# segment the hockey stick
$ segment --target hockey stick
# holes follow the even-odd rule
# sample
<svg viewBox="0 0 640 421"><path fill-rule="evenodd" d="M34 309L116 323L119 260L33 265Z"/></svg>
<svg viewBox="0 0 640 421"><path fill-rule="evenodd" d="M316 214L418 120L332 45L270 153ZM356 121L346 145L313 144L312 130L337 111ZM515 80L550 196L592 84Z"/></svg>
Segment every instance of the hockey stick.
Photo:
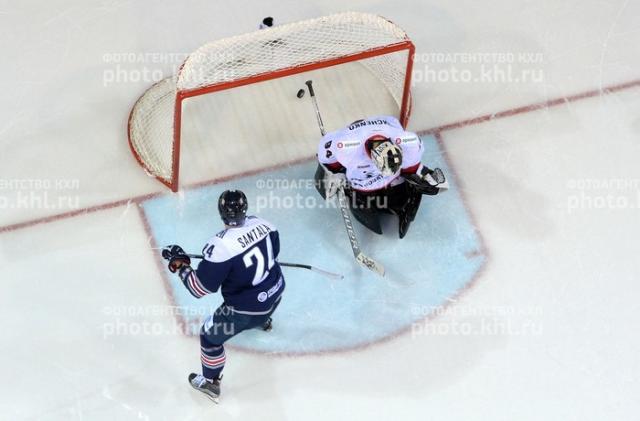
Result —
<svg viewBox="0 0 640 421"><path fill-rule="evenodd" d="M384 276L385 272L383 265L368 257L361 251L357 237L347 207L346 198L343 187L338 188L338 199L343 220L348 235L350 240L351 246L354 256L359 263L365 267L375 272L381 276Z"/></svg>
<svg viewBox="0 0 640 421"><path fill-rule="evenodd" d="M319 108L313 87L312 82L313 84L312 80L309 80L305 82L305 83L308 88L314 107L319 128L322 136L325 136L326 133L321 116Z"/></svg>
<svg viewBox="0 0 640 421"><path fill-rule="evenodd" d="M278 262L280 266L307 269L327 277L334 279L342 279L345 277L340 274L330 272L313 266L305 264L293 263L282 262ZM204 255L187 254L188 257L198 259L204 259Z"/></svg>
<svg viewBox="0 0 640 421"><path fill-rule="evenodd" d="M344 187L340 186L338 190L338 200L342 217L350 242L355 259L366 268L375 272L381 276L384 276L385 272L384 266L365 255L361 250L359 244L347 206L346 196L344 191ZM326 135L319 108L311 80L304 82L308 88L314 107L319 128L322 136ZM304 94L304 90L300 90L297 95L300 99Z"/></svg>

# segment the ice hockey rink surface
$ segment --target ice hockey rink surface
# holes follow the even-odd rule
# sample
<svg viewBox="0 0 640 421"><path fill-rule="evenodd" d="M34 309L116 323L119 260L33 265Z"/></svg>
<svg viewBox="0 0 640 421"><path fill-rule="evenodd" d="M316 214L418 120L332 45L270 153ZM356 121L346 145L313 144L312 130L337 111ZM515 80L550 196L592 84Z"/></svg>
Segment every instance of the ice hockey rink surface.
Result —
<svg viewBox="0 0 640 421"><path fill-rule="evenodd" d="M3 59L0 136L0 262L4 268L0 289L1 353L0 419L7 420L387 420L634 420L640 412L638 314L640 231L640 55L640 3L621 1L374 2L226 2L68 1L6 3L0 10ZM338 211L319 207L320 199L300 181L313 175L315 146L287 136L289 131L317 132L312 106L266 83L218 103L192 101L191 119L185 122L182 191L175 195L143 172L128 149L125 126L131 106L156 78L173 74L183 55L212 40L254 30L264 16L273 15L280 24L348 10L376 13L391 19L408 33L417 47L409 129L418 133L427 148L423 162L441 166L450 179L451 190L425 199L406 239L398 240L394 220L385 221L383 237L357 229L364 250L384 263L389 273L382 279L355 266ZM205 240L222 227L215 210L218 193L229 187L242 188L250 198L252 210L277 224L282 236L281 260L306 262L344 274L344 280L329 280L312 273L286 268L287 289L272 332L249 332L230 341L219 406L189 388L186 375L201 368L196 330L201 317L219 304L219 297L192 300L159 259L157 248L173 241L197 252ZM317 75L317 92L328 129L337 128L364 114L389 108L384 93L334 88L351 80L349 67L335 74ZM483 76L480 64L463 59L490 53L489 72ZM314 206L287 206L285 201L298 195L315 199ZM216 130L225 147L207 145L202 135ZM470 70L473 80L452 81L452 68ZM127 54L158 53L139 61L126 59ZM268 116L271 133L256 129ZM306 79L302 75L288 81L294 89ZM15 188L17 180L26 180L30 188Z"/></svg>

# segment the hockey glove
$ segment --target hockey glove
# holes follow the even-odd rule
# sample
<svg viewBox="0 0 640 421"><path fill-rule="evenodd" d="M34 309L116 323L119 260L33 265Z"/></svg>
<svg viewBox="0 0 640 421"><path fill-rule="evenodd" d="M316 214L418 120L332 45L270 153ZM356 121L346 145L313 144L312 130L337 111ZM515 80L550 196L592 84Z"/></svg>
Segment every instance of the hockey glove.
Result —
<svg viewBox="0 0 640 421"><path fill-rule="evenodd" d="M168 261L168 267L171 272L174 273L184 265L189 266L191 262L189 257L182 248L178 245L170 245L163 248L162 253L163 258Z"/></svg>
<svg viewBox="0 0 640 421"><path fill-rule="evenodd" d="M448 189L449 186L441 169L437 168L432 170L424 166L422 166L419 172L415 174L409 174L404 176L406 181L417 189L420 193L430 195L435 195L441 190Z"/></svg>
<svg viewBox="0 0 640 421"><path fill-rule="evenodd" d="M347 184L346 175L341 172L335 173L327 172L325 179L326 187L326 199L329 199L335 195L341 187L345 188Z"/></svg>
<svg viewBox="0 0 640 421"><path fill-rule="evenodd" d="M441 169L439 168L435 168L434 170L430 170L430 172L424 177L430 177L432 181L434 182L429 184L440 185L446 183L446 180L444 175Z"/></svg>

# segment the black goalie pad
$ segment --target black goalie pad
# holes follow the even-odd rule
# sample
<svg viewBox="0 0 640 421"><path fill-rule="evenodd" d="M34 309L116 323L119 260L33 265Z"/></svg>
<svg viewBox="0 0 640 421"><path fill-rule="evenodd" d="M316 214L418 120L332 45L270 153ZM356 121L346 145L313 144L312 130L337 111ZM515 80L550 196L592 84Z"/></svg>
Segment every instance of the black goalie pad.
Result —
<svg viewBox="0 0 640 421"><path fill-rule="evenodd" d="M379 216L379 212L385 212L377 206L381 202L378 197L360 194L349 189L345 189L345 193L351 212L356 220L370 230L378 234L382 234L382 229Z"/></svg>

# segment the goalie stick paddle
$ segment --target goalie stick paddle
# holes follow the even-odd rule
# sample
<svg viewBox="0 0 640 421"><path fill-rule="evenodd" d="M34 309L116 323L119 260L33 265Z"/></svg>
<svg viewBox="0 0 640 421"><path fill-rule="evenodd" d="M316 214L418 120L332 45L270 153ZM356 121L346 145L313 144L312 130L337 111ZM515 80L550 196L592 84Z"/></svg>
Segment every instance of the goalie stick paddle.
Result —
<svg viewBox="0 0 640 421"><path fill-rule="evenodd" d="M307 269L327 277L334 279L343 279L344 277L343 275L327 271L310 265L305 264L282 262L278 262L280 266L287 267ZM188 257L198 259L204 259L204 255L187 254Z"/></svg>
<svg viewBox="0 0 640 421"><path fill-rule="evenodd" d="M338 188L338 197L341 213L346 230L350 240L351 246L354 256L359 263L368 269L375 272L381 276L385 276L385 268L379 263L365 255L360 249L359 244L348 209L347 210L346 198L343 187Z"/></svg>
<svg viewBox="0 0 640 421"><path fill-rule="evenodd" d="M360 249L359 242L356 235L347 206L346 198L343 186L339 186L338 193L339 203L341 214L350 242L355 259L363 266L384 277L385 271L384 266L365 255ZM322 136L326 134L313 86L312 79L305 82L309 91L315 111L319 128ZM298 91L298 98L303 98Z"/></svg>

